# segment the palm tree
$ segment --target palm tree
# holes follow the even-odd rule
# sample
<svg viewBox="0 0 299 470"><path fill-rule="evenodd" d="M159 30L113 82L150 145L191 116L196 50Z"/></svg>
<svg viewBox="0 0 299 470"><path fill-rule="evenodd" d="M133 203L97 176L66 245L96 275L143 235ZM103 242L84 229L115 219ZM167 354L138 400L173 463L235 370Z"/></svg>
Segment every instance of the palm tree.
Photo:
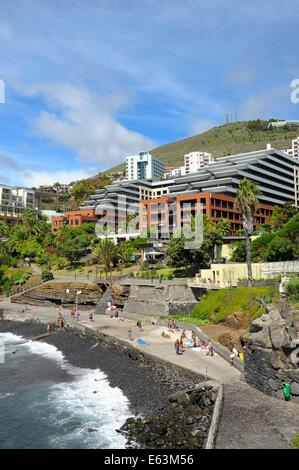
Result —
<svg viewBox="0 0 299 470"><path fill-rule="evenodd" d="M16 225L11 229L10 236L6 244L8 251L11 252L18 251L24 242L28 237L28 233L26 228L24 227L26 226L19 224L21 225Z"/></svg>
<svg viewBox="0 0 299 470"><path fill-rule="evenodd" d="M251 262L250 241L253 230L254 216L259 206L259 202L258 197L261 193L255 182L252 181L246 178L244 178L240 183L239 188L237 192L237 197L235 202L234 207L241 212L243 220L243 226L245 234L246 248L246 257L248 272L248 287L252 287L252 269Z"/></svg>
<svg viewBox="0 0 299 470"><path fill-rule="evenodd" d="M103 265L106 273L106 278L109 272L110 283L112 283L112 277L111 268L113 263L117 256L117 247L112 241L107 238L104 239L100 240L100 242L93 248L92 253L92 257L96 259L98 263Z"/></svg>
<svg viewBox="0 0 299 470"><path fill-rule="evenodd" d="M9 233L9 228L7 224L5 222L1 221L0 222L0 236L7 236Z"/></svg>
<svg viewBox="0 0 299 470"><path fill-rule="evenodd" d="M126 242L123 242L119 247L118 251L118 255L121 260L122 264L126 267L128 267L131 261L131 258L133 253L133 249L130 243Z"/></svg>

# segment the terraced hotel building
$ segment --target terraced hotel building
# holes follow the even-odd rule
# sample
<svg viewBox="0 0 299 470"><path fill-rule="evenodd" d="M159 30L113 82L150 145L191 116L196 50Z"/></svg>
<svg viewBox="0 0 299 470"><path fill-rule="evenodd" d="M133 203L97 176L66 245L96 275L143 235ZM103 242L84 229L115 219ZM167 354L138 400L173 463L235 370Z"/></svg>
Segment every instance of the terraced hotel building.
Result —
<svg viewBox="0 0 299 470"><path fill-rule="evenodd" d="M168 224L170 231L186 222L190 216L201 210L214 220L218 221L223 218L230 222L232 236L242 227L241 214L233 207L237 191L241 180L246 177L256 182L261 192L259 209L255 216L255 227L269 219L274 205L282 205L289 200L298 206L299 196L299 161L284 152L269 148L269 149L218 158L195 173L170 179L150 180L137 180L116 182L103 189L98 189L80 209L84 211L88 211L98 220L103 220L120 235L126 231L125 225L129 215L140 213L140 229L146 223L149 227L156 226L161 233Z"/></svg>

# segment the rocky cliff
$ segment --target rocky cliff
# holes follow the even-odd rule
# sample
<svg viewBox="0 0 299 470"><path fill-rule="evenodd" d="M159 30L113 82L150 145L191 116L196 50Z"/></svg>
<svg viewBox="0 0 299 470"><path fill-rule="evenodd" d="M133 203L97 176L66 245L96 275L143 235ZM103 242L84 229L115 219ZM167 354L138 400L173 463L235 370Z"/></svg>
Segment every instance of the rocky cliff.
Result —
<svg viewBox="0 0 299 470"><path fill-rule="evenodd" d="M88 307L97 305L103 294L103 288L96 284L89 284L77 282L51 282L27 291L20 295L13 297L11 302L32 305L48 306L55 305L61 305L70 306L75 304L76 300L76 290L81 292L78 298L78 305Z"/></svg>
<svg viewBox="0 0 299 470"><path fill-rule="evenodd" d="M299 403L299 311L291 307L285 302L278 303L267 306L268 313L253 321L250 328L250 333L246 339L246 344L244 368L244 374L247 382L265 393L278 398L284 399L283 390L283 383L286 382L290 384L291 388L291 399Z"/></svg>

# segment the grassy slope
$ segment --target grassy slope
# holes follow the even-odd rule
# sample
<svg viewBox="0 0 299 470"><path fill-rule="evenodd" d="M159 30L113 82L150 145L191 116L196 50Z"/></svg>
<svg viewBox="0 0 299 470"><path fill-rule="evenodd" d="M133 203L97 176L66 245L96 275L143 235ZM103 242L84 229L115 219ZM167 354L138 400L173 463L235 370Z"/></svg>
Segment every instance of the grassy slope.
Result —
<svg viewBox="0 0 299 470"><path fill-rule="evenodd" d="M265 149L267 143L271 143L273 148L282 149L291 147L291 140L299 135L299 130L296 128L292 130L280 129L275 129L263 131L253 131L247 128L247 122L238 122L215 127L203 133L172 143L160 146L150 151L156 157L164 161L166 166L178 166L183 165L183 158L185 154L191 151L206 151L211 153L216 157L232 154L242 153L244 152ZM122 164L107 171L106 173L123 170L126 166Z"/></svg>
<svg viewBox="0 0 299 470"><path fill-rule="evenodd" d="M219 290L211 291L205 296L193 310L190 319L194 324L209 321L216 323L223 321L229 316L238 313L245 316L249 316L253 319L258 317L266 311L256 299L256 297L263 297L269 300L273 297L273 300L278 300L278 289L274 287L256 287L250 288L241 287L239 288L228 288Z"/></svg>

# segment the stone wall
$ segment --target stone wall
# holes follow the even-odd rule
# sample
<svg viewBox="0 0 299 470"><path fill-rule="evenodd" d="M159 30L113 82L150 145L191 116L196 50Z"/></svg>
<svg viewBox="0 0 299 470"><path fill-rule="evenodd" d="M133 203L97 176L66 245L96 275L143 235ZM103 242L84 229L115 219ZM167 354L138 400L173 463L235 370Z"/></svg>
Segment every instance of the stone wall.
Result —
<svg viewBox="0 0 299 470"><path fill-rule="evenodd" d="M202 289L194 289L185 284L154 285L148 284L142 285L131 285L129 297L125 305L124 312L142 315L157 316L172 314L190 314L193 308L198 303L198 299L202 292Z"/></svg>
<svg viewBox="0 0 299 470"><path fill-rule="evenodd" d="M291 385L291 399L295 402L299 402L299 352L298 319L299 312L293 309L286 302L281 302L274 305L272 304L268 306L268 313L256 320L252 322L249 335L246 339L246 343L244 367L244 372L245 380L251 385L257 388L267 394L284 400L283 389L283 383L286 382Z"/></svg>

